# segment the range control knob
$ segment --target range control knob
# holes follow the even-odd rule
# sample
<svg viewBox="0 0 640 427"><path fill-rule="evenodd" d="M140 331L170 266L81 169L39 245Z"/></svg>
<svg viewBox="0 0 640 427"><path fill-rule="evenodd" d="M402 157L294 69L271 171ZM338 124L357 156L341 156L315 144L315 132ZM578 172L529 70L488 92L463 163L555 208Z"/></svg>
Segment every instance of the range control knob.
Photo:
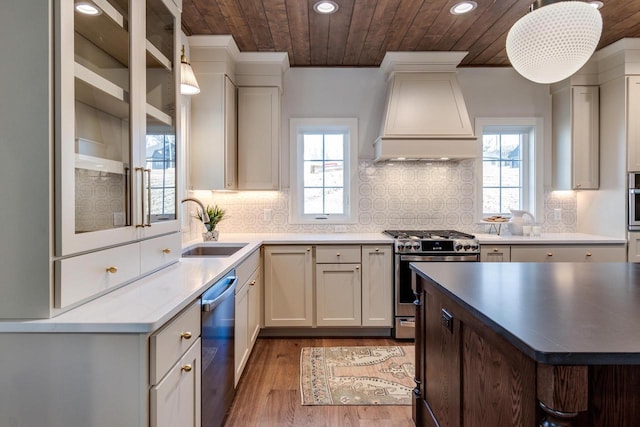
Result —
<svg viewBox="0 0 640 427"><path fill-rule="evenodd" d="M419 250L421 245L420 244L419 242L414 242L412 245L413 249L415 250Z"/></svg>
<svg viewBox="0 0 640 427"><path fill-rule="evenodd" d="M455 250L457 251L461 251L463 248L464 247L460 244L458 244L455 246Z"/></svg>

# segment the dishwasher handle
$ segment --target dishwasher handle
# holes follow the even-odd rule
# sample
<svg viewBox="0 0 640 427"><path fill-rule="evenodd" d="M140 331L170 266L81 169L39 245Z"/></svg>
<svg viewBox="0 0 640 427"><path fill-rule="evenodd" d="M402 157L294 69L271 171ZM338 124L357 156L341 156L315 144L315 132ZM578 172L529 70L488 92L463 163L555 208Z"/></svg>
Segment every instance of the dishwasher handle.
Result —
<svg viewBox="0 0 640 427"><path fill-rule="evenodd" d="M202 311L206 312L210 312L214 310L217 306L221 304L223 300L227 298L230 294L234 294L238 278L237 276L228 276L229 283L224 291L220 295L213 299L209 300L202 299Z"/></svg>

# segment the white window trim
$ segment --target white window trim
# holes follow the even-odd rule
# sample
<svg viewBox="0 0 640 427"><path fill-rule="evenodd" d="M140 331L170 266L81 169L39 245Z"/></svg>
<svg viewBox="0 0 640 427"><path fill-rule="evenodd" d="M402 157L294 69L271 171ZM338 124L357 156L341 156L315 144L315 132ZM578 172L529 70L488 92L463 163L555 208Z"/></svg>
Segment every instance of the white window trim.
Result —
<svg viewBox="0 0 640 427"><path fill-rule="evenodd" d="M488 126L515 127L530 127L534 129L535 136L529 139L528 147L529 163L524 165L527 176L525 180L526 189L524 193L527 198L528 208L535 217L537 222L544 222L544 161L543 157L544 151L544 119L539 117L501 118L482 118L475 118L475 134L479 137L478 152L478 159L475 170L476 180L476 220L480 221L483 217L482 206L482 190L483 186L482 167L482 141L483 129Z"/></svg>
<svg viewBox="0 0 640 427"><path fill-rule="evenodd" d="M290 118L290 196L289 223L294 224L353 224L357 222L357 193L358 161L357 157L358 151L358 123L357 118ZM350 193L346 198L345 215L331 215L324 219L316 219L302 213L302 200L301 187L303 180L303 169L299 166L301 154L299 150L299 135L301 131L312 131L315 130L323 131L332 130L348 131L349 136L348 147L349 162L345 161L344 173L347 178L344 189Z"/></svg>

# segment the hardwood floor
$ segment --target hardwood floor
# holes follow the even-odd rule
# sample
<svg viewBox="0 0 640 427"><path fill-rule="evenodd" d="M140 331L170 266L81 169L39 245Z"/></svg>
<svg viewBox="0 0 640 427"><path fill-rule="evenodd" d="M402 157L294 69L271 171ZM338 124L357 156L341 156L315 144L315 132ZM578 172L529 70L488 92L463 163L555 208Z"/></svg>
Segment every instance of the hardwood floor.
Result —
<svg viewBox="0 0 640 427"><path fill-rule="evenodd" d="M399 427L414 426L411 406L301 406L299 364L300 355L302 347L323 346L387 345L407 344L390 339L376 338L260 338L256 343L238 387L225 427L247 427L251 426L270 427L302 426L351 427L363 426L370 427Z"/></svg>

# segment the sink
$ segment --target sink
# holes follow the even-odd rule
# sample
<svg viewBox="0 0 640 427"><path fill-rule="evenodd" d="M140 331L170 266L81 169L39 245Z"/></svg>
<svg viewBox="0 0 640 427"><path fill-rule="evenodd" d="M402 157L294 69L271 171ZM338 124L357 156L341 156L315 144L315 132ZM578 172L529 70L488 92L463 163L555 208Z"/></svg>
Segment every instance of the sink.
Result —
<svg viewBox="0 0 640 427"><path fill-rule="evenodd" d="M201 244L190 247L183 251L182 256L185 257L227 257L232 255L247 245L246 243L237 243L233 244Z"/></svg>

